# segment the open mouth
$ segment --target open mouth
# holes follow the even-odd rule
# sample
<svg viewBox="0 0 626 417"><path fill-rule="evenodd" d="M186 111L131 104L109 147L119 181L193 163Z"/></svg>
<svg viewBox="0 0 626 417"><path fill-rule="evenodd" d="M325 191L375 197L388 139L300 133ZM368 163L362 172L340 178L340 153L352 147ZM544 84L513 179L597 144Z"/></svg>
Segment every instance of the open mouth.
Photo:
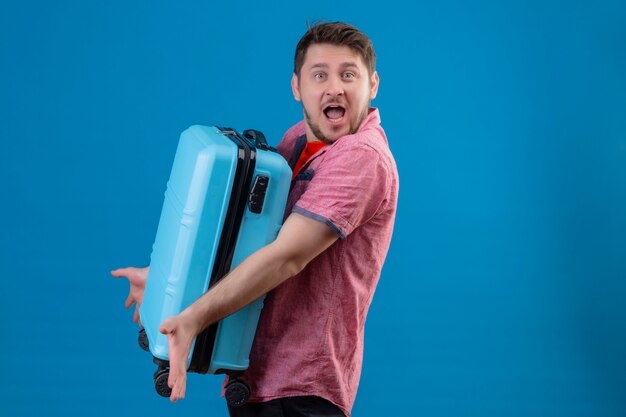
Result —
<svg viewBox="0 0 626 417"><path fill-rule="evenodd" d="M344 118L346 110L343 106L339 105L332 104L324 108L323 111L326 116L331 122L335 123L340 121Z"/></svg>

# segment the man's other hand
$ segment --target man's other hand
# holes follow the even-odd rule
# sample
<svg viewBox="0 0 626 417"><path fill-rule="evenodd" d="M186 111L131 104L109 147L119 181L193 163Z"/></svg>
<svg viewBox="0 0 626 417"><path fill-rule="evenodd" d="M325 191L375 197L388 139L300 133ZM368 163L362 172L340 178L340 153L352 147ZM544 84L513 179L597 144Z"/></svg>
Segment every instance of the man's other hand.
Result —
<svg viewBox="0 0 626 417"><path fill-rule="evenodd" d="M125 307L129 308L135 303L135 309L133 317L133 320L141 326L139 314L139 308L142 302L149 269L149 267L142 268L126 267L127 268L122 268L111 271L111 276L118 278L127 278L130 284L130 288L128 296L125 302Z"/></svg>

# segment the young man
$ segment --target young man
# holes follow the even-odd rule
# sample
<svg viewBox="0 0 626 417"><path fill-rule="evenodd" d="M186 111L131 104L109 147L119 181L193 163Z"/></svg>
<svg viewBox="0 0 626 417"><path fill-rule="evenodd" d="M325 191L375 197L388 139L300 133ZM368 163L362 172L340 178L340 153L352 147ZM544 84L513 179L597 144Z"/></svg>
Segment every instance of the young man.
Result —
<svg viewBox="0 0 626 417"><path fill-rule="evenodd" d="M292 88L295 99L302 103L304 119L287 131L277 148L295 171L286 209L284 224L276 240L250 256L209 291L177 316L167 319L161 326L161 332L169 336L171 401L184 398L187 359L194 337L210 324L238 310L264 293L268 293L250 357L250 366L243 378L252 386L249 403L240 408L230 408L231 416L349 416L356 395L362 363L364 323L389 245L395 216L398 188L397 170L382 127L378 110L368 105L378 92L379 79L375 67L375 54L370 40L353 26L338 22L318 24L310 27L298 44L296 50ZM126 306L141 302L148 269L125 268L112 272L114 276L128 278L132 285Z"/></svg>

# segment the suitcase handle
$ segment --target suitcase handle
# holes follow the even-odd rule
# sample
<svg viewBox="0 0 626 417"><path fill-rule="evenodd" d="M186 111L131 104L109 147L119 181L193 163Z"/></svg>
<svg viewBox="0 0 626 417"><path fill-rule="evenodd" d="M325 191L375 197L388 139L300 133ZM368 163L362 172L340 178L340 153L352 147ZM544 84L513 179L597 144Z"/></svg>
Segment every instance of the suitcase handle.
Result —
<svg viewBox="0 0 626 417"><path fill-rule="evenodd" d="M243 135L247 138L255 141L255 145L256 147L264 150L268 150L269 148L267 141L264 134L260 131L252 129L248 129L243 131Z"/></svg>

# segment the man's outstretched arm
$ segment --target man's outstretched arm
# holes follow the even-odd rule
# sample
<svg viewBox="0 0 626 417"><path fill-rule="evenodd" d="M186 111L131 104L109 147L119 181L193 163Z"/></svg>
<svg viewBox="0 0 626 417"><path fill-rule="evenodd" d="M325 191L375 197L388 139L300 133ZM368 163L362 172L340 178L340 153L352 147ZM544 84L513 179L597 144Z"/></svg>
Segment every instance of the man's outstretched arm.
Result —
<svg viewBox="0 0 626 417"><path fill-rule="evenodd" d="M285 222L276 240L252 254L217 284L181 313L166 320L160 327L160 331L168 336L170 367L169 385L172 390L170 399L174 402L185 397L187 361L193 339L207 326L240 309L277 286L287 279L297 274L312 260L337 240L338 236L326 224L293 212Z"/></svg>

